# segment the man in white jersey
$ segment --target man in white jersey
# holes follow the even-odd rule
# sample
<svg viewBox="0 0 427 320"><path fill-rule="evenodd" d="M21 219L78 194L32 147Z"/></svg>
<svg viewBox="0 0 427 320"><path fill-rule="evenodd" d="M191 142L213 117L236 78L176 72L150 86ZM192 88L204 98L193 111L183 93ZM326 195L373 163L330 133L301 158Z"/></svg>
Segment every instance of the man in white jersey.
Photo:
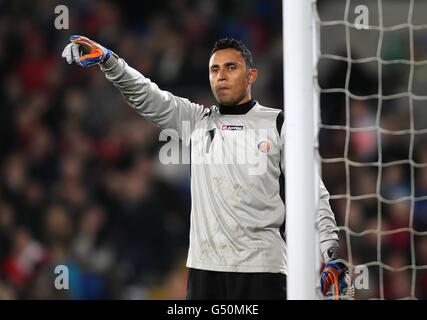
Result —
<svg viewBox="0 0 427 320"><path fill-rule="evenodd" d="M174 129L183 141L191 144L191 191L192 197L190 241L187 263L189 269L187 299L286 299L286 247L284 234L285 210L281 188L283 184L283 171L282 154L284 142L284 119L282 110L265 107L251 97L251 88L257 78L257 71L254 67L252 54L242 42L231 38L222 39L216 42L212 50L209 62L209 77L212 91L219 106L205 107L162 90L110 50L83 36L72 36L62 55L70 63L74 62L83 67L98 64L108 80L119 90L127 101L138 113L163 129ZM329 194L321 181L318 220L320 232L320 246L326 265L322 272L321 285L323 293L333 290L336 295L342 294L346 287L344 279L347 269L345 265L336 261L339 247L336 222L329 204Z"/></svg>

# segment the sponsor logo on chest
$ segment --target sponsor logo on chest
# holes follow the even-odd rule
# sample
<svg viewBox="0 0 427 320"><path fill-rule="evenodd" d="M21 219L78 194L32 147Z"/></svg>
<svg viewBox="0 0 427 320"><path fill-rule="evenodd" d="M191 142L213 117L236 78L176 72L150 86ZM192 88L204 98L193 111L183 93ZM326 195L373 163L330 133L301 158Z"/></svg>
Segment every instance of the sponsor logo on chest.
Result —
<svg viewBox="0 0 427 320"><path fill-rule="evenodd" d="M226 131L243 131L243 126L241 125L236 125L225 124L221 125L221 130Z"/></svg>

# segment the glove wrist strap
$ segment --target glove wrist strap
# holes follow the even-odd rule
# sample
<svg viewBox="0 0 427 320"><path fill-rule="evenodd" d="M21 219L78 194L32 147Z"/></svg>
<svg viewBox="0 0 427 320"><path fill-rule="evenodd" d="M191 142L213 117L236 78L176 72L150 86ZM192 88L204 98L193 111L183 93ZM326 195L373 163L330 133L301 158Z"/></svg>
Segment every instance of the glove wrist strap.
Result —
<svg viewBox="0 0 427 320"><path fill-rule="evenodd" d="M339 247L331 247L329 248L323 252L323 257L325 262L327 261L339 259L340 258Z"/></svg>

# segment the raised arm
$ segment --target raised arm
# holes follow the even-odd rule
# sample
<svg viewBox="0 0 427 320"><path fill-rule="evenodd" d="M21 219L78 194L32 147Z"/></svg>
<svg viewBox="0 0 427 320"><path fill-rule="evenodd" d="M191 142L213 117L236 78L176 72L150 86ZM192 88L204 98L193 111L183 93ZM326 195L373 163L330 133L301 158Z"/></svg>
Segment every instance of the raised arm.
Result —
<svg viewBox="0 0 427 320"><path fill-rule="evenodd" d="M108 49L93 41L83 36L70 36L70 43L65 48L62 55L66 58L68 63L75 63L83 67L86 67L98 64L108 80L119 90L126 100L138 113L156 124L163 129L172 129L176 130L180 138L187 139L194 128L195 122L203 117L208 110L201 105L191 102L187 99L175 96L169 92L159 89L157 85L146 78L139 72L128 65L124 60ZM182 136L185 131L185 137Z"/></svg>

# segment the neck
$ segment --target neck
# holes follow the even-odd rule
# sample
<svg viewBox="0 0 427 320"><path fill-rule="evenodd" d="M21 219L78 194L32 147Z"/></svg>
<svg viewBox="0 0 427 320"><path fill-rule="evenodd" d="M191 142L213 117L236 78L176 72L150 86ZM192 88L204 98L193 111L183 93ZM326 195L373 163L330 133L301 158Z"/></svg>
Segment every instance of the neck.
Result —
<svg viewBox="0 0 427 320"><path fill-rule="evenodd" d="M245 114L251 110L256 103L256 101L250 98L248 100L244 99L245 102L240 103L236 105L225 105L219 104L219 110L221 114Z"/></svg>
<svg viewBox="0 0 427 320"><path fill-rule="evenodd" d="M248 95L239 101L236 105L241 105L246 103L252 100L250 93L249 95Z"/></svg>

